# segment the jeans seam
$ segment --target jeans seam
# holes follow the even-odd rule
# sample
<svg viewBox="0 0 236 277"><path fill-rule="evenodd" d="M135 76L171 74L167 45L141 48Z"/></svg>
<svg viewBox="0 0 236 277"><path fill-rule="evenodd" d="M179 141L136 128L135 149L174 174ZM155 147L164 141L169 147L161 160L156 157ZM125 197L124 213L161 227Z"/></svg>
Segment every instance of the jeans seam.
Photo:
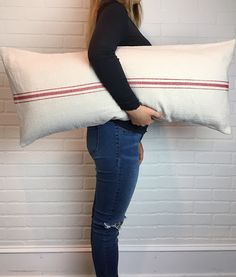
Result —
<svg viewBox="0 0 236 277"><path fill-rule="evenodd" d="M94 155L97 154L99 146L99 144L100 138L99 140L100 135L99 126L97 126L97 142L96 147L94 153Z"/></svg>
<svg viewBox="0 0 236 277"><path fill-rule="evenodd" d="M115 135L116 141L115 139L116 147L116 160L117 164L116 164L118 172L120 172L117 175L117 188L114 199L113 204L111 209L112 213L113 213L117 204L117 197L120 191L120 176L121 172L120 167L120 156L119 158L120 152L120 131L119 126L115 125ZM109 217L109 221L111 219L112 215Z"/></svg>

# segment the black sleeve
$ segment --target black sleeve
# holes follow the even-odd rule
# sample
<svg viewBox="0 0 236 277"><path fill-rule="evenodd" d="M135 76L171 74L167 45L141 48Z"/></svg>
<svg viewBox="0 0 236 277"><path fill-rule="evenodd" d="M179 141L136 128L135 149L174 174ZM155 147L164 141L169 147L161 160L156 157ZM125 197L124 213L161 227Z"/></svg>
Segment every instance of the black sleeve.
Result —
<svg viewBox="0 0 236 277"><path fill-rule="evenodd" d="M118 45L126 36L128 24L128 14L125 8L120 4L115 2L105 6L100 13L88 47L88 59L96 74L100 81L120 107L123 110L132 110L138 108L141 104L129 85L129 84L119 60L115 53Z"/></svg>

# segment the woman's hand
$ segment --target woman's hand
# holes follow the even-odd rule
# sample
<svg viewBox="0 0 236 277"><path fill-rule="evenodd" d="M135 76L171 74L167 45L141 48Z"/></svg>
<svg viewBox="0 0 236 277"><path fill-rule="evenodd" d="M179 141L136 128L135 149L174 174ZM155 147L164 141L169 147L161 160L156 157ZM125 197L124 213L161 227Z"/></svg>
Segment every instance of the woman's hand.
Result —
<svg viewBox="0 0 236 277"><path fill-rule="evenodd" d="M127 110L126 112L132 123L132 124L140 126L150 125L154 120L154 118L157 119L161 118L162 114L162 112L159 112L155 111L155 110L143 105L140 105L137 109L133 110Z"/></svg>
<svg viewBox="0 0 236 277"><path fill-rule="evenodd" d="M126 112L132 123L132 124L140 126L151 125L149 124L153 123L154 119L158 119L162 118L162 112L158 112L155 110L143 105L140 105L137 109L128 111L126 109ZM139 159L140 165L143 160L144 155L144 151L141 141L139 144Z"/></svg>
<svg viewBox="0 0 236 277"><path fill-rule="evenodd" d="M139 144L139 159L140 165L143 160L144 152L144 151L141 141Z"/></svg>

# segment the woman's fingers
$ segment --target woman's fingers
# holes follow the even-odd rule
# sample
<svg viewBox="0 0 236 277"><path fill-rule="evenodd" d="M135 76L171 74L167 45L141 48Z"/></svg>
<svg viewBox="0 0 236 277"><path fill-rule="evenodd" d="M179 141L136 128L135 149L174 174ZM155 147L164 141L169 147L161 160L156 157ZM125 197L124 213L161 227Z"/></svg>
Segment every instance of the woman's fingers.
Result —
<svg viewBox="0 0 236 277"><path fill-rule="evenodd" d="M144 152L143 147L141 141L139 144L139 158L140 164L143 160Z"/></svg>
<svg viewBox="0 0 236 277"><path fill-rule="evenodd" d="M162 113L158 113L158 112L154 114L150 117L154 120L159 120L163 118L163 114Z"/></svg>

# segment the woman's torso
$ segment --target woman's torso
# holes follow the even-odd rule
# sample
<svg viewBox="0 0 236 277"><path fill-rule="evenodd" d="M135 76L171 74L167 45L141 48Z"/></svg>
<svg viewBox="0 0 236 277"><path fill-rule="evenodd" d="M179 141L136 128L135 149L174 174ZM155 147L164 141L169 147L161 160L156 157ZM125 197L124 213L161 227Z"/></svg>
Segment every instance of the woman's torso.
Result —
<svg viewBox="0 0 236 277"><path fill-rule="evenodd" d="M151 45L151 44L144 36L130 18L127 12L128 20L128 29L126 33L127 34L125 38L121 41L119 42L118 46L138 46ZM142 126L140 126L132 124L131 120L126 121L118 120L111 120L122 127L135 132L145 133L147 130L148 125ZM121 4L115 0L110 0L110 1L106 3L101 7L100 8L98 12L98 16L100 15L99 14L107 5L114 4L114 1L116 4L123 5Z"/></svg>

